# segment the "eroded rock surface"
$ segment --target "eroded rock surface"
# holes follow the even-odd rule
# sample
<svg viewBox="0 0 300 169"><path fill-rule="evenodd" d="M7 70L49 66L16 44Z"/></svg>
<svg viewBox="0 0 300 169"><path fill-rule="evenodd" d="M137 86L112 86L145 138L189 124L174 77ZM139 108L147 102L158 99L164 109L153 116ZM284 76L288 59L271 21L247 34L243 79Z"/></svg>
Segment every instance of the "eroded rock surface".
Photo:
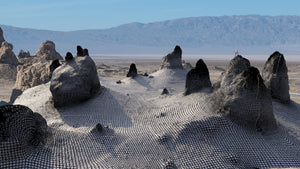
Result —
<svg viewBox="0 0 300 169"><path fill-rule="evenodd" d="M246 125L255 128L259 131L267 132L273 130L277 127L273 112L272 98L270 93L264 84L263 80L259 73L258 69L254 67L249 67L239 74L235 76L231 82L225 87L221 89L224 97L224 101L223 106L225 113L235 122L242 125Z"/></svg>
<svg viewBox="0 0 300 169"><path fill-rule="evenodd" d="M211 89L212 85L210 80L209 73L208 69L206 65L202 59L201 59L196 63L196 67L195 68L190 70L186 76L185 93L183 94L187 95L192 93L197 92L205 88L206 88L209 90Z"/></svg>
<svg viewBox="0 0 300 169"><path fill-rule="evenodd" d="M161 65L161 69L183 69L182 62L182 51L180 47L181 46L176 46L173 51L173 52L170 53L163 57Z"/></svg>
<svg viewBox="0 0 300 169"><path fill-rule="evenodd" d="M287 68L285 59L283 55L277 51L270 56L265 64L262 72L262 76L264 80L266 86L271 92L272 97L278 100L283 103L290 103L289 85L288 74L288 70Z"/></svg>
<svg viewBox="0 0 300 169"><path fill-rule="evenodd" d="M57 59L61 60L63 59L61 55L57 52L55 48L55 44L51 41L50 41L46 40L48 41L43 42L38 49L35 54L38 57L45 60L55 60Z"/></svg>
<svg viewBox="0 0 300 169"><path fill-rule="evenodd" d="M90 98L96 94L100 91L100 84L95 63L88 55L83 57L75 57L73 61L64 63L53 72L51 80L50 88L55 106L63 106L69 104L81 102Z"/></svg>

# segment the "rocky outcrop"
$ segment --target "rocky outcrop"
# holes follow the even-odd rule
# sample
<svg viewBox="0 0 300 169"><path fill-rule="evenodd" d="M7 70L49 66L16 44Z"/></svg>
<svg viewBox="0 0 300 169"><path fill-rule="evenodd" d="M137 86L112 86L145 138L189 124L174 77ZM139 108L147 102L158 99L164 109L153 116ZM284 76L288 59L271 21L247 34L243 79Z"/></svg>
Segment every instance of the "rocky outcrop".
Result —
<svg viewBox="0 0 300 169"><path fill-rule="evenodd" d="M17 71L17 66L19 63L13 51L13 45L5 41L3 36L3 32L1 28L0 29L0 78L12 80L14 80L16 79Z"/></svg>
<svg viewBox="0 0 300 169"><path fill-rule="evenodd" d="M12 80L16 80L17 72L17 67L16 65L6 64L0 64L0 78L5 79Z"/></svg>
<svg viewBox="0 0 300 169"><path fill-rule="evenodd" d="M61 60L63 59L61 55L57 52L56 52L55 48L55 44L51 41L46 40L48 41L43 42L38 49L35 54L39 59L48 60L55 60L57 59Z"/></svg>
<svg viewBox="0 0 300 169"><path fill-rule="evenodd" d="M273 130L277 128L276 121L274 117L273 111L272 100L270 93L264 84L262 78L259 73L258 69L254 67L249 67L233 78L226 87L221 88L223 95L224 99L223 106L224 112L229 116L231 120L241 125L245 125L254 128L258 131L268 132Z"/></svg>
<svg viewBox="0 0 300 169"><path fill-rule="evenodd" d="M83 49L79 44L77 47L77 56L84 56L83 53Z"/></svg>
<svg viewBox="0 0 300 169"><path fill-rule="evenodd" d="M21 95L23 91L29 88L42 84L46 83L50 81L51 75L54 69L62 58L59 53L56 52L54 43L50 41L44 41L46 42L42 43L37 51L35 56L29 57L19 58L23 65L19 65L17 69L17 76L16 81L11 97L11 103L20 95Z"/></svg>
<svg viewBox="0 0 300 169"><path fill-rule="evenodd" d="M73 61L67 62L63 64L54 71L52 75L51 81L50 88L55 106L63 106L68 104L77 103L81 102L88 99L92 97L100 91L100 84L95 63L88 55L83 57L75 57Z"/></svg>
<svg viewBox="0 0 300 169"><path fill-rule="evenodd" d="M25 58L30 57L30 52L28 51L26 52L22 50L21 49L18 55L18 58Z"/></svg>
<svg viewBox="0 0 300 169"><path fill-rule="evenodd" d="M230 62L225 71L226 72L223 72L218 80L213 84L214 89L219 89L217 88L228 86L236 76L242 72L246 69L250 67L250 63L248 59L245 58L240 55L236 56L230 61Z"/></svg>
<svg viewBox="0 0 300 169"><path fill-rule="evenodd" d="M133 77L137 76L137 69L135 64L133 62L130 66L129 72L127 73L127 77L130 77L135 78Z"/></svg>
<svg viewBox="0 0 300 169"><path fill-rule="evenodd" d="M19 89L19 90L23 91L29 88L48 82L51 79L49 78L51 73L50 68L51 62L36 62L38 63L29 64L25 64L17 67L18 70L17 77L15 85L15 89Z"/></svg>
<svg viewBox="0 0 300 169"><path fill-rule="evenodd" d="M74 58L72 54L73 53L67 52L66 57L65 55L65 60L68 62L73 60Z"/></svg>
<svg viewBox="0 0 300 169"><path fill-rule="evenodd" d="M88 48L87 50L86 47L83 51L83 56L89 56Z"/></svg>
<svg viewBox="0 0 300 169"><path fill-rule="evenodd" d="M3 31L1 27L0 28L0 48L3 41L4 43L5 40L3 35Z"/></svg>
<svg viewBox="0 0 300 169"><path fill-rule="evenodd" d="M210 91L212 86L209 75L209 72L206 65L202 59L200 59L196 64L196 65L195 69L191 69L186 76L186 80L184 96L195 92L201 91L203 89L207 89Z"/></svg>
<svg viewBox="0 0 300 169"><path fill-rule="evenodd" d="M39 114L34 112L27 107L20 105L6 105L4 106L0 106L0 150L1 148L0 155L0 161L11 161L24 159L27 155L33 151L35 147L41 144L45 144L47 138L50 133L47 124L46 120Z"/></svg>
<svg viewBox="0 0 300 169"><path fill-rule="evenodd" d="M262 76L264 80L266 86L271 92L271 94L273 98L278 100L283 103L290 103L289 85L288 74L288 70L287 68L285 59L283 55L277 51L270 56L265 64L262 72Z"/></svg>
<svg viewBox="0 0 300 169"><path fill-rule="evenodd" d="M2 42L0 50L0 64L7 64L14 65L18 65L19 62L18 61L13 51L12 52L13 48L13 45L5 41L3 42Z"/></svg>
<svg viewBox="0 0 300 169"><path fill-rule="evenodd" d="M170 53L163 57L161 65L161 69L183 69L182 62L182 51L180 47L181 46L176 46L173 51L173 52Z"/></svg>

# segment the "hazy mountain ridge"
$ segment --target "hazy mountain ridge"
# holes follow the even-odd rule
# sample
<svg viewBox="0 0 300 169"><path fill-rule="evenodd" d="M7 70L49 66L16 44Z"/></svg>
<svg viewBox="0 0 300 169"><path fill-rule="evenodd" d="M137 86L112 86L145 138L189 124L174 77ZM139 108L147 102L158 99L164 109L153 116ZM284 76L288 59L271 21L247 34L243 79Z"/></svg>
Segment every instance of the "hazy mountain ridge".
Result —
<svg viewBox="0 0 300 169"><path fill-rule="evenodd" d="M217 53L231 51L235 49L247 50L254 49L258 50L253 52L266 51L276 49L292 53L300 52L297 46L300 46L300 16L270 16L248 15L246 16L199 17L187 18L145 24L139 23L131 23L107 29L97 30L85 30L65 32L59 31L53 31L18 28L9 26L1 25L6 40L14 45L14 51L17 53L21 49L28 50L33 54L40 44L46 40L51 40L55 42L57 50L63 54L69 51L75 51L76 44L80 44L84 47L88 47L91 53L159 53L168 49L172 50L176 44L181 45L183 49L188 49L192 52L201 53L201 51L208 53Z"/></svg>

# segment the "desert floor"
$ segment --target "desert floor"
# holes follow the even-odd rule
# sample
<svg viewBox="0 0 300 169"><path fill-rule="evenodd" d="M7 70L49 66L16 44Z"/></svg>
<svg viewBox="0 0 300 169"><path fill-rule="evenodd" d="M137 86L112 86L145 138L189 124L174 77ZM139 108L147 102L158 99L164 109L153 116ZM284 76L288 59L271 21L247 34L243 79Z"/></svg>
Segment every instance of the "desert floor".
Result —
<svg viewBox="0 0 300 169"><path fill-rule="evenodd" d="M299 89L299 82L300 63L288 63L291 92L293 103L286 105L273 101L273 111L279 128L273 133L261 133L250 127L249 128L236 124L220 113L213 93L199 92L184 97L183 94L187 70L175 69L167 69L159 70L161 59L128 59L95 57L94 59L97 65L101 84L101 92L93 98L79 104L55 108L51 100L50 83L43 84L26 90L14 103L25 105L45 118L51 134L47 138L44 144L40 144L36 147L23 147L29 149L15 149L13 145L4 145L5 150L0 161L0 168L15 166L16 168L163 168L273 168L300 167L300 131L299 124L300 118ZM204 60L209 67L212 82L216 80L227 65L229 61L215 60ZM138 76L134 78L125 77L131 63L135 63L140 74L147 73L151 76ZM265 62L251 61L252 65L261 68ZM161 95L162 90L165 86L169 91L170 95ZM189 59L184 60L194 65L197 60ZM104 126L102 131L97 130L96 124ZM12 86L6 85L2 90L11 90ZM249 108L256 105L248 104ZM121 80L120 85L115 82Z"/></svg>
<svg viewBox="0 0 300 169"><path fill-rule="evenodd" d="M98 69L98 75L105 77L109 77L115 80L119 80L125 77L129 69L130 63L135 63L137 67L139 73L142 74L146 73L150 74L160 69L161 59L157 58L153 59L147 58L148 59L136 58L130 58L112 57L114 58L106 57L93 57ZM290 61L292 62L287 61L289 73L290 92L291 98L294 102L300 103L300 61ZM229 60L221 60L204 60L208 67L210 73L210 77L212 81L216 80L218 78L229 62ZM0 100L8 102L10 98L11 92L14 86L15 81L0 78ZM250 59L252 65L259 68L261 70L265 62L266 61L251 61ZM197 59L186 59L185 61L193 66L195 66Z"/></svg>

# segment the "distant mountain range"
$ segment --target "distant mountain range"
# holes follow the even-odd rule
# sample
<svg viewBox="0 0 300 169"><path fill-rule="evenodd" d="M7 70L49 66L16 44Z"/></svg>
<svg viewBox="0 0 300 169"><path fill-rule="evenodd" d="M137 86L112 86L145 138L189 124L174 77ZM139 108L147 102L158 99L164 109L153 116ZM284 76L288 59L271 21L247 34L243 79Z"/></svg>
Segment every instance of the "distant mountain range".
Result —
<svg viewBox="0 0 300 169"><path fill-rule="evenodd" d="M279 50L283 53L296 54L300 54L300 16L269 16L247 15L245 16L198 17L188 18L143 24L144 23L131 23L107 29L70 31L68 32L30 29L1 25L6 40L14 45L14 51L17 55L20 49L27 50L34 54L40 44L46 40L54 41L57 51L64 55L67 51L76 52L76 45L80 45L85 48L88 48L91 54L162 54L167 53L173 49L175 45L179 45L183 48L183 53L196 54L202 54L206 53L215 54L223 54L232 53L236 49L249 54L269 54L275 50Z"/></svg>

